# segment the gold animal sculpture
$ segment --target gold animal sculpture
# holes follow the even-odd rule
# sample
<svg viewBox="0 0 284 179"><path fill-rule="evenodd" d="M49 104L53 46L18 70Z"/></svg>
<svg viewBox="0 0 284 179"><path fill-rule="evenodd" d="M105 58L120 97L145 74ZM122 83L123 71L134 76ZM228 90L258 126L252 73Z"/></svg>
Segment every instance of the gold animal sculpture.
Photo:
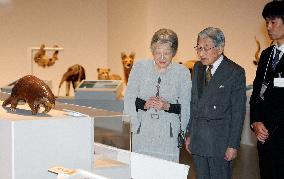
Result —
<svg viewBox="0 0 284 179"><path fill-rule="evenodd" d="M121 58L123 67L124 77L124 81L126 85L127 85L130 72L132 68L134 62L135 54L133 51L130 55L126 55L123 51L121 54Z"/></svg>
<svg viewBox="0 0 284 179"><path fill-rule="evenodd" d="M98 78L98 80L121 80L121 77L119 75L115 74L110 74L110 69L108 68L97 68Z"/></svg>
<svg viewBox="0 0 284 179"><path fill-rule="evenodd" d="M259 53L260 55L260 51L261 49L259 40L256 38L256 37L255 35L255 40L257 45L257 49L255 53L255 60L253 60L254 65L258 65L259 60L260 56Z"/></svg>
<svg viewBox="0 0 284 179"><path fill-rule="evenodd" d="M59 51L58 50L54 51L54 52L51 58L50 58L46 55L45 46L46 45L42 44L38 52L34 55L34 59L35 63L36 63L40 66L44 68L47 67L54 65L55 63L58 59L58 55ZM54 48L56 48L59 46L55 45Z"/></svg>
<svg viewBox="0 0 284 179"><path fill-rule="evenodd" d="M85 69L81 65L77 64L75 64L67 69L67 70L63 75L59 85L59 90L64 82L66 82L66 96L69 96L70 94L70 88L71 82L74 90L78 87L78 86L82 80L86 79ZM59 92L58 90L58 94L59 96Z"/></svg>
<svg viewBox="0 0 284 179"><path fill-rule="evenodd" d="M261 49L260 42L259 41L256 37L255 35L255 40L257 45L257 49L255 53L255 60L253 60L253 64L257 66L259 62L260 56L260 54ZM270 44L270 46L272 46L274 42L273 39Z"/></svg>

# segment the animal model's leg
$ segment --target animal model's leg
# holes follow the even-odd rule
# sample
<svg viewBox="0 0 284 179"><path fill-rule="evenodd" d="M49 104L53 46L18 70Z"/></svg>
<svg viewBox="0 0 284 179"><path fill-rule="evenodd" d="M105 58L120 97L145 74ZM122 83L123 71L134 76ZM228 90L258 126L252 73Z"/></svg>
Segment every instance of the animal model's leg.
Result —
<svg viewBox="0 0 284 179"><path fill-rule="evenodd" d="M4 107L8 105L11 104L11 97L10 97L6 99L2 104L3 108Z"/></svg>
<svg viewBox="0 0 284 179"><path fill-rule="evenodd" d="M33 115L37 114L40 107L39 108L39 103L35 101L34 103L29 101L28 100L28 104L31 109Z"/></svg>
<svg viewBox="0 0 284 179"><path fill-rule="evenodd" d="M70 84L71 86L70 81L66 81L66 96L69 96L70 94Z"/></svg>
<svg viewBox="0 0 284 179"><path fill-rule="evenodd" d="M13 98L11 98L10 103L11 105L10 110L12 111L16 111L17 103L18 105L18 100Z"/></svg>
<svg viewBox="0 0 284 179"><path fill-rule="evenodd" d="M73 83L74 92L75 90L79 85L81 81L79 80L75 81Z"/></svg>
<svg viewBox="0 0 284 179"><path fill-rule="evenodd" d="M76 85L76 81L72 81L72 86L75 92Z"/></svg>

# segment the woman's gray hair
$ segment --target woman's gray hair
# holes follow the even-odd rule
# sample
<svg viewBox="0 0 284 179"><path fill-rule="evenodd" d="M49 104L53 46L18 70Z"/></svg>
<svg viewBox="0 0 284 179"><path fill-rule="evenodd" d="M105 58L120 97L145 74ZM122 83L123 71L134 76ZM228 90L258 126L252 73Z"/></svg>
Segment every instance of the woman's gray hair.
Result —
<svg viewBox="0 0 284 179"><path fill-rule="evenodd" d="M160 44L169 43L171 47L173 54L174 57L176 53L178 48L178 39L177 34L173 31L169 29L161 29L156 32L155 33L152 38L151 42L151 46L150 47L153 54L157 44Z"/></svg>
<svg viewBox="0 0 284 179"><path fill-rule="evenodd" d="M225 45L225 37L222 31L218 28L211 27L207 27L198 34L198 39L203 38L201 39L206 38L208 37L212 39L215 46L216 47L224 47Z"/></svg>

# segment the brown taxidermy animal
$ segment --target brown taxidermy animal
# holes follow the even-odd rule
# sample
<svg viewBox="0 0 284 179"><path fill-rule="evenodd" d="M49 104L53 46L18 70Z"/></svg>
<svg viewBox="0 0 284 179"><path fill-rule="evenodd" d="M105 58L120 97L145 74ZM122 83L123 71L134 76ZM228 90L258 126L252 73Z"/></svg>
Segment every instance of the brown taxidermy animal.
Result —
<svg viewBox="0 0 284 179"><path fill-rule="evenodd" d="M45 48L45 44L42 44L40 48L36 54L34 56L34 60L37 64L44 55L45 57L46 51L43 49Z"/></svg>
<svg viewBox="0 0 284 179"><path fill-rule="evenodd" d="M42 44L39 50L35 55L34 57L34 61L40 66L44 68L47 67L54 65L55 63L58 59L58 55L59 51L58 50L54 51L54 52L51 58L50 58L46 55L45 46L46 45ZM54 48L56 48L59 46L55 45Z"/></svg>
<svg viewBox="0 0 284 179"><path fill-rule="evenodd" d="M119 75L115 74L110 74L110 69L108 68L97 68L98 78L98 80L120 80L122 79Z"/></svg>
<svg viewBox="0 0 284 179"><path fill-rule="evenodd" d="M135 54L133 51L129 56L122 52L121 55L122 62L124 74L124 81L126 85L127 85L130 72L132 68L134 62Z"/></svg>
<svg viewBox="0 0 284 179"><path fill-rule="evenodd" d="M258 65L259 60L260 56L259 53L260 55L260 51L261 49L259 40L256 38L256 37L255 35L255 40L257 45L257 49L255 53L255 60L253 60L254 65Z"/></svg>
<svg viewBox="0 0 284 179"><path fill-rule="evenodd" d="M16 111L17 106L20 101L24 101L28 103L28 104L31 109L33 115L37 114L39 109L41 105L42 106L46 109L42 112L46 113L50 111L55 105L55 99L54 95L47 84L46 85L43 81L36 77L31 75L28 75L21 78L17 81L12 89L12 91L10 97L5 100L2 104L3 108L4 107L10 104L11 105L10 110L12 111Z"/></svg>
<svg viewBox="0 0 284 179"><path fill-rule="evenodd" d="M85 69L81 65L77 64L75 64L67 69L67 70L63 75L59 85L59 90L64 82L66 82L66 96L69 96L70 94L70 88L71 82L74 90L77 88L81 81L86 79Z"/></svg>
<svg viewBox="0 0 284 179"><path fill-rule="evenodd" d="M188 68L190 70L191 76L192 78L193 74L193 68L195 64L197 61L195 60L188 60L184 62L179 62L179 64L181 64Z"/></svg>
<svg viewBox="0 0 284 179"><path fill-rule="evenodd" d="M261 49L260 43L258 39L257 39L255 35L255 41L257 45L257 49L255 53L255 60L253 60L253 64L257 66L259 62ZM274 43L274 41L272 40L269 46L272 46Z"/></svg>

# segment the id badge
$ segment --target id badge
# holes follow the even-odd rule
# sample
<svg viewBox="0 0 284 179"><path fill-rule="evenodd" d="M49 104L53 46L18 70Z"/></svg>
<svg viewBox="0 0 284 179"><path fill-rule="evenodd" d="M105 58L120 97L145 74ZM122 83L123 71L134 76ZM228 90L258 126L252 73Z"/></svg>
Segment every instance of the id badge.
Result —
<svg viewBox="0 0 284 179"><path fill-rule="evenodd" d="M274 78L274 87L279 87L283 88L284 86L284 78L278 77L280 78Z"/></svg>
<svg viewBox="0 0 284 179"><path fill-rule="evenodd" d="M265 83L263 83L260 91L260 96L262 99L263 101L264 99L264 94L267 88L267 84Z"/></svg>

